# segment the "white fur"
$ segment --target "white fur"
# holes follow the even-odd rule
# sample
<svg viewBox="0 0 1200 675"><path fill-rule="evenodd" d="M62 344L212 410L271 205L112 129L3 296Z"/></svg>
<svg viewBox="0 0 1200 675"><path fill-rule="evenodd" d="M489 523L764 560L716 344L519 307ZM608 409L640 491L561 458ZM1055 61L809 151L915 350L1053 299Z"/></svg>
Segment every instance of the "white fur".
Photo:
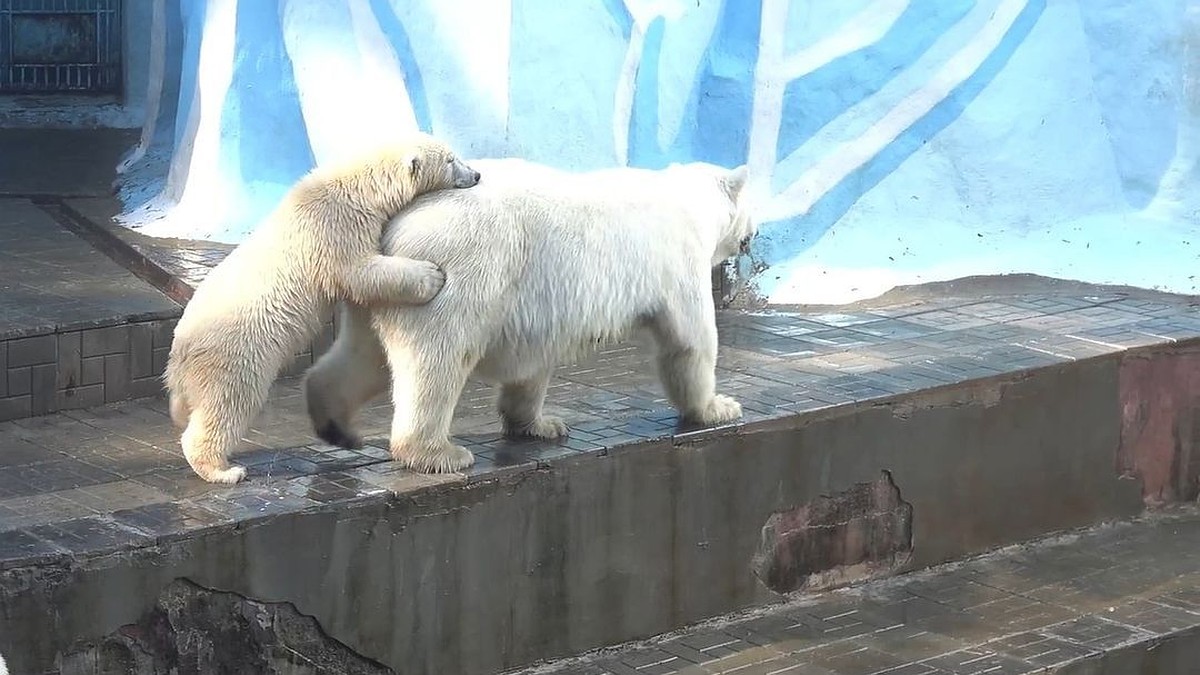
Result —
<svg viewBox="0 0 1200 675"><path fill-rule="evenodd" d="M553 438L567 433L563 421L542 414L542 404L554 367L639 328L647 328L657 343L659 376L670 400L684 418L709 425L739 418L740 404L714 392L717 334L711 290L711 268L734 254L756 229L738 199L745 177L744 167L732 171L706 164L674 165L662 171L620 169L571 174L519 160L484 160L473 162L486 176L475 189L422 196L388 225L384 235L384 252L436 261L448 275L442 293L421 307L344 307L342 327L332 348L310 370L306 378L309 412L319 436L351 446L362 441L351 425L357 408L387 389L390 371L395 412L390 447L396 460L419 471L447 472L463 469L474 461L471 453L449 441L452 412L469 375L502 384L498 404L508 434Z"/></svg>
<svg viewBox="0 0 1200 675"><path fill-rule="evenodd" d="M183 452L194 471L207 482L236 483L244 477L245 469L229 465L227 458L264 403L272 380L305 343L311 340L335 301L346 299L368 306L381 303L420 305L436 295L444 283L444 275L433 262L379 254L382 226L417 195L444 188L470 187L480 176L456 158L447 146L426 135L419 136L348 163L315 170L296 184L273 214L205 278L186 307L175 331L164 377L174 422L185 429L182 435Z"/></svg>

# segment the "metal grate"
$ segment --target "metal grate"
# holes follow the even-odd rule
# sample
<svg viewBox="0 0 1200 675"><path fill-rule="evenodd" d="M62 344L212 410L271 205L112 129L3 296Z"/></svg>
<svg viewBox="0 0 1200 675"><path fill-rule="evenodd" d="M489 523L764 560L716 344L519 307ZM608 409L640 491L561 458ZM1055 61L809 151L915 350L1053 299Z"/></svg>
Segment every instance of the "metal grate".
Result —
<svg viewBox="0 0 1200 675"><path fill-rule="evenodd" d="M121 0L0 0L0 93L118 93L121 85Z"/></svg>

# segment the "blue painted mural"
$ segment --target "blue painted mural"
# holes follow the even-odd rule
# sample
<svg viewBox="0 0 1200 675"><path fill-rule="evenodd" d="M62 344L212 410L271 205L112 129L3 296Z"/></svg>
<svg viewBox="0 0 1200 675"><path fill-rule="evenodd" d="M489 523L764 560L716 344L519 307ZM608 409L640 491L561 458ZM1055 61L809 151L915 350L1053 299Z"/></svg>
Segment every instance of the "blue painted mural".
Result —
<svg viewBox="0 0 1200 675"><path fill-rule="evenodd" d="M1197 205L1200 7L1198 0L580 0L208 0L155 0L149 119L141 144L122 165L123 222L151 234L236 242L272 208L294 180L314 165L418 128L443 137L467 157L519 156L572 170L625 165L651 167L696 159L750 168L750 192L762 231L753 249L756 288L773 302L841 302L877 295L896 285L976 275L1020 272L1194 292Z"/></svg>

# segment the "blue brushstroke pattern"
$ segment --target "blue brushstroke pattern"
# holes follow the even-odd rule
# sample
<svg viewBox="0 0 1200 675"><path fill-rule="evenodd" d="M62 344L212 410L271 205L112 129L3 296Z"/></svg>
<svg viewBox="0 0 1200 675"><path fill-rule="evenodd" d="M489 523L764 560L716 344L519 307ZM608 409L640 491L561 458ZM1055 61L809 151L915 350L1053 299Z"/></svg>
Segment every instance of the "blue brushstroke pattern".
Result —
<svg viewBox="0 0 1200 675"><path fill-rule="evenodd" d="M286 49L276 5L265 2L239 2L237 8L233 73L221 113L221 138L236 139L236 143L225 141L220 146L219 167L233 175L241 174L241 187L273 185L279 197L314 165L314 159L298 97L291 61ZM251 221L259 220L272 205L251 199L255 207L246 217ZM281 135L280 129L298 130L302 133Z"/></svg>
<svg viewBox="0 0 1200 675"><path fill-rule="evenodd" d="M175 146L176 128L175 124L181 104L180 96L185 38L185 30L180 2L164 2L164 23L165 41L162 89L159 98L159 108L155 123L153 136L143 158L130 167L121 185L120 195L126 211L135 211L157 196L165 187L170 156Z"/></svg>
<svg viewBox="0 0 1200 675"><path fill-rule="evenodd" d="M643 49L635 79L635 85L628 136L628 165L637 167L656 169L664 167L670 162L658 142L659 117L660 63L662 44L665 33L665 19L659 15L648 26L644 40Z"/></svg>
<svg viewBox="0 0 1200 675"><path fill-rule="evenodd" d="M371 8L383 33L387 37L397 56L403 75L406 88L417 124L420 130L427 133L433 133L433 124L419 66L413 53L408 34L388 0L370 0Z"/></svg>
<svg viewBox="0 0 1200 675"><path fill-rule="evenodd" d="M960 116L963 111L998 74L1031 31L1046 7L1046 0L1032 0L1020 13L997 47L983 62L977 70L925 115L901 134L875 157L850 174L816 203L807 215L798 218L761 224L755 252L756 257L768 264L774 264L796 256L809 248L841 218L859 198L895 170L918 149Z"/></svg>
<svg viewBox="0 0 1200 675"><path fill-rule="evenodd" d="M749 128L753 102L754 72L759 54L761 19L761 2L746 2L742 0L724 0L719 15L716 33L706 52L693 98L695 131L688 158L731 167L744 163L748 153ZM677 148L674 154L678 156L681 148Z"/></svg>
<svg viewBox="0 0 1200 675"><path fill-rule="evenodd" d="M174 147L178 149L183 147L182 140L187 128L186 124L191 112L192 100L191 93L196 91L198 72L200 47L203 39L203 30L206 20L207 3L203 0L181 0L180 6L184 35L183 50L181 56L181 70L179 90L182 94L177 116L178 123L175 129ZM202 96L204 92L199 92L196 96Z"/></svg>
<svg viewBox="0 0 1200 675"><path fill-rule="evenodd" d="M965 16L975 5L975 0L918 0L909 5L890 29L878 42L838 58L806 75L786 84L781 117L788 123L781 125L777 141L777 158L787 157L824 126L846 111L879 91L907 67L923 55L941 35Z"/></svg>
<svg viewBox="0 0 1200 675"><path fill-rule="evenodd" d="M626 42L628 43L632 34L633 19L623 0L601 0L604 6L620 30Z"/></svg>

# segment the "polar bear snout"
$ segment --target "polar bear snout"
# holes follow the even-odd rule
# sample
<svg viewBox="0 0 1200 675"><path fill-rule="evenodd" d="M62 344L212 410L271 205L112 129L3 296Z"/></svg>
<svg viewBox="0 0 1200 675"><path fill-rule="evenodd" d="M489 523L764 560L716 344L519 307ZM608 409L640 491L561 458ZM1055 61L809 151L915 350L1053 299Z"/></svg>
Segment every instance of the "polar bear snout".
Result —
<svg viewBox="0 0 1200 675"><path fill-rule="evenodd" d="M451 160L452 183L457 188L468 188L477 185L481 177L480 173L469 166L461 160L454 156Z"/></svg>

